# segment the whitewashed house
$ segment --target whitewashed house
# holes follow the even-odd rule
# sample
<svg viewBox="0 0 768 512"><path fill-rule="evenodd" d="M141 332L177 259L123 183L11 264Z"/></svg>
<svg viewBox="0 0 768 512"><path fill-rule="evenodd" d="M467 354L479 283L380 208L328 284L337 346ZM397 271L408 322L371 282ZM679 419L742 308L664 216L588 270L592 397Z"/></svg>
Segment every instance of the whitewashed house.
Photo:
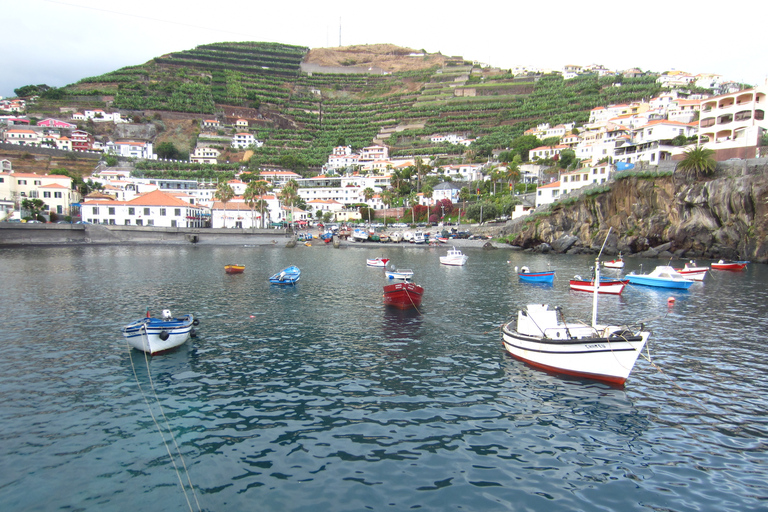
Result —
<svg viewBox="0 0 768 512"><path fill-rule="evenodd" d="M560 181L556 181L548 184L541 185L537 188L536 199L536 207L547 204L550 204L556 201L560 195Z"/></svg>
<svg viewBox="0 0 768 512"><path fill-rule="evenodd" d="M200 206L192 205L176 196L156 190L127 201L100 200L85 200L81 205L81 215L84 220L96 224L136 226L172 227L186 228L195 227L204 227L208 217L207 209Z"/></svg>

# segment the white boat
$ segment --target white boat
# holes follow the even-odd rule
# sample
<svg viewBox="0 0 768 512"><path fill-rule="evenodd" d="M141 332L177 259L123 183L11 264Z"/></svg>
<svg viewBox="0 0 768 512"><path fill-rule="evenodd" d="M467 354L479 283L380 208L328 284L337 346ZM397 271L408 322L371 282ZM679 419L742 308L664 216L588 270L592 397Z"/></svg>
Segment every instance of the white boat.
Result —
<svg viewBox="0 0 768 512"><path fill-rule="evenodd" d="M135 321L123 327L122 332L128 344L132 347L152 355L172 349L183 344L191 337L196 337L195 327L200 323L192 314L187 314L175 319L169 310L163 310L161 318L151 317L148 310L146 317Z"/></svg>
<svg viewBox="0 0 768 512"><path fill-rule="evenodd" d="M395 269L397 270L386 271L385 274L388 279L403 280L408 280L412 278L414 274L413 270L409 269Z"/></svg>
<svg viewBox="0 0 768 512"><path fill-rule="evenodd" d="M390 260L389 258L385 258L379 257L380 258L367 259L366 262L367 266L372 267L378 267L383 268L387 267L388 263Z"/></svg>
<svg viewBox="0 0 768 512"><path fill-rule="evenodd" d="M531 304L517 313L517 319L504 324L502 328L502 341L507 352L515 358L539 368L557 373L592 379L619 385L624 384L650 335L643 325L597 324L598 284L593 293L592 317L591 324L573 321L566 322L559 307L551 311L546 304ZM600 283L599 255L595 263L595 282Z"/></svg>
<svg viewBox="0 0 768 512"><path fill-rule="evenodd" d="M457 266L461 266L465 265L468 259L468 256L464 254L459 250L454 247L450 250L449 249L445 256L440 256L439 260L441 264L446 265Z"/></svg>
<svg viewBox="0 0 768 512"><path fill-rule="evenodd" d="M427 238L426 237L422 231L417 231L413 233L413 238L411 239L411 243L419 244L423 244L427 242Z"/></svg>
<svg viewBox="0 0 768 512"><path fill-rule="evenodd" d="M623 268L624 266L624 262L621 254L620 252L618 258L613 260L604 262L603 264L606 268L619 269Z"/></svg>
<svg viewBox="0 0 768 512"><path fill-rule="evenodd" d="M705 276L710 269L708 266L696 266L695 262L692 260L685 264L684 268L680 269L674 269L684 278L693 281L703 281Z"/></svg>
<svg viewBox="0 0 768 512"><path fill-rule="evenodd" d="M356 228L352 233L352 240L356 242L363 242L369 240L369 233L367 229L361 228Z"/></svg>

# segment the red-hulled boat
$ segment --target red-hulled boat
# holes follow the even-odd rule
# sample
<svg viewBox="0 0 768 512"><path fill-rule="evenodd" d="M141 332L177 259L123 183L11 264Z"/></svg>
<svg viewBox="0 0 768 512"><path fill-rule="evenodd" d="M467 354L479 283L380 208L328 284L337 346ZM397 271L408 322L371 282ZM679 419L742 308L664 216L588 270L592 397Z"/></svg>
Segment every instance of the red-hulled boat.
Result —
<svg viewBox="0 0 768 512"><path fill-rule="evenodd" d="M408 309L420 306L422 297L424 291L422 287L410 282L401 282L384 286L384 304L401 309Z"/></svg>
<svg viewBox="0 0 768 512"><path fill-rule="evenodd" d="M719 260L719 262L711 264L711 268L715 270L725 270L738 271L742 270L746 267L748 262L744 261L729 261Z"/></svg>

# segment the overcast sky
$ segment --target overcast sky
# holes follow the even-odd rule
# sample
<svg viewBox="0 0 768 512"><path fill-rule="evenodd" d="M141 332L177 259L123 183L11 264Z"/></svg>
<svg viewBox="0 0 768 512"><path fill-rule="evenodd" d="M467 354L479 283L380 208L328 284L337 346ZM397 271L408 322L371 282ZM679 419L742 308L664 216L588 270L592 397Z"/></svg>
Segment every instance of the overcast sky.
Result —
<svg viewBox="0 0 768 512"><path fill-rule="evenodd" d="M659 72L675 69L693 73L717 73L728 79L762 86L768 76L767 46L763 27L768 11L768 1L754 0L733 4L649 0L642 2L588 1L509 2L505 1L439 2L388 0L380 2L296 0L283 2L258 0L207 2L168 0L7 0L0 8L4 21L1 33L3 62L0 74L0 96L14 96L13 89L32 83L59 87L126 66L142 64L159 55L191 49L199 45L227 41L263 41L305 46L312 48L387 43L480 61L504 68L521 65L559 69L566 64L600 64L618 71L634 67Z"/></svg>

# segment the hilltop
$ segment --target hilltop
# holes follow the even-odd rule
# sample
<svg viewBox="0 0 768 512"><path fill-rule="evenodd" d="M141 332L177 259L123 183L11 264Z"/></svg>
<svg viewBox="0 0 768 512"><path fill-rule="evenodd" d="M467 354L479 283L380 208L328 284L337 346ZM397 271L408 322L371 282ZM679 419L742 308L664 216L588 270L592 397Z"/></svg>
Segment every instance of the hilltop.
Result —
<svg viewBox="0 0 768 512"><path fill-rule="evenodd" d="M486 159L494 149L508 148L513 138L539 123L585 122L594 107L653 97L662 90L654 75L634 77L585 75L566 81L560 74L515 76L507 70L482 67L457 56L448 56L387 44L315 49L268 42L241 42L204 45L190 50L159 56L144 64L124 68L96 77L89 77L62 88L63 98L40 100L29 114L38 117L60 115L61 109L113 108L139 123L155 122L158 130L156 142L170 141L182 152L192 151L199 136L199 130L181 124L215 118L228 125L245 118L253 135L265 144L250 159L251 166L276 165L303 172L320 169L334 146L345 144L357 149L376 143L389 145L391 157L429 155L436 152L460 158L467 150L462 146L435 147L429 140L432 135L450 133L475 140L469 158Z"/></svg>

